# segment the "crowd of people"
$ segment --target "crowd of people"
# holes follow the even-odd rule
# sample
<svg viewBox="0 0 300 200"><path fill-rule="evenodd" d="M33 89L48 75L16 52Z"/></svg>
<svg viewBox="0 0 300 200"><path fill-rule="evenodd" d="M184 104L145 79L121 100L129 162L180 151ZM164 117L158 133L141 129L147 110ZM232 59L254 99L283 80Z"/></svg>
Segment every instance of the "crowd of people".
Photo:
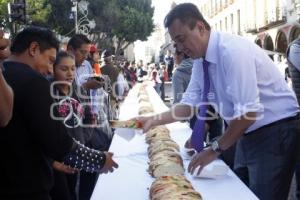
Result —
<svg viewBox="0 0 300 200"><path fill-rule="evenodd" d="M298 186L297 195L300 199L300 180L299 141L300 137L299 82L300 75L299 54L299 39L290 44L287 53L287 58L294 91L291 90L277 69L274 63L262 49L242 37L213 31L195 5L186 2L173 8L165 18L165 24L175 44L175 52L168 51L163 63L147 63L131 61L115 62L113 54L110 50L101 51L84 34L75 34L68 42L66 49L60 49L60 43L52 31L41 27L29 26L20 31L11 42L4 38L4 33L0 30L0 57L1 61L0 74L0 155L3 161L0 167L1 175L0 199L45 200L85 200L90 199L99 173L111 173L119 166L113 159L113 152L108 152L114 131L109 124L109 120L118 119L118 108L130 89L138 82L149 81L157 92L164 99L164 82L172 81L174 105L166 112L157 115L137 118L143 125L144 132L155 126L184 119L189 120L193 132L185 146L196 150L188 168L189 173L200 173L205 166L221 155L245 184L262 200L280 200L287 199L292 177L295 171ZM205 139L210 145L204 149L202 144ZM227 160L226 155L234 147L234 151ZM211 113L217 113L213 118Z"/></svg>

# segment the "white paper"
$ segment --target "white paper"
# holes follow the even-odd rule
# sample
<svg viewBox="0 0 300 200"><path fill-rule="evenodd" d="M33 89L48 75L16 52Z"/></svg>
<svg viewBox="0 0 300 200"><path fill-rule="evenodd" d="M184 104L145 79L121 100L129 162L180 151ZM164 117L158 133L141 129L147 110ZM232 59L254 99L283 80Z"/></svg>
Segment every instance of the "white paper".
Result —
<svg viewBox="0 0 300 200"><path fill-rule="evenodd" d="M129 141L133 139L135 135L135 131L134 129L126 128L118 128L115 130L115 134L119 135L119 136L127 141Z"/></svg>
<svg viewBox="0 0 300 200"><path fill-rule="evenodd" d="M228 175L229 168L228 166L221 163L216 162L212 162L203 168L199 175L197 174L200 167L200 166L197 167L194 172L193 176L199 178L208 178L215 179L222 178Z"/></svg>

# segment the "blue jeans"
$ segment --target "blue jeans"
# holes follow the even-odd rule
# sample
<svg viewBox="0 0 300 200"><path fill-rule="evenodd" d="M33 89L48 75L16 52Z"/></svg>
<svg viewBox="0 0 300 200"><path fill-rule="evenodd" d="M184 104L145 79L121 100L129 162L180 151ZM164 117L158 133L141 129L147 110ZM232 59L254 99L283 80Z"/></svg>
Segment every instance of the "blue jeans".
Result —
<svg viewBox="0 0 300 200"><path fill-rule="evenodd" d="M294 120L258 130L242 137L238 142L236 147L235 162L235 172L241 179L257 196L261 200L285 200L288 196L291 181L299 154L300 147L299 143L300 139L300 120Z"/></svg>
<svg viewBox="0 0 300 200"><path fill-rule="evenodd" d="M154 88L159 95L160 93L160 91L161 83L156 83L154 87Z"/></svg>

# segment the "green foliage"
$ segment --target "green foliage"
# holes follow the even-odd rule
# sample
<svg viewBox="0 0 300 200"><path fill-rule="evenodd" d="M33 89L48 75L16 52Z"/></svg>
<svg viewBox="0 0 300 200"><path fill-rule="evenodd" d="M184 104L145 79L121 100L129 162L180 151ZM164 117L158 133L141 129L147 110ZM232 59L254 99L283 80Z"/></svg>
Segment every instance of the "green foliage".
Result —
<svg viewBox="0 0 300 200"><path fill-rule="evenodd" d="M8 23L9 18L8 18L9 16L8 15L7 4L11 1L9 0L0 0L0 26L6 28L6 30L9 26L9 21Z"/></svg>
<svg viewBox="0 0 300 200"><path fill-rule="evenodd" d="M150 36L154 29L154 26L152 18L153 16L154 10L151 6L151 0L117 0L119 5L121 6L121 13L118 22L117 26L114 27L113 32L116 37L117 37L118 41L117 50L117 55L121 50L125 48L130 44L137 40L146 41L148 36Z"/></svg>
<svg viewBox="0 0 300 200"><path fill-rule="evenodd" d="M48 16L47 19L48 26L60 34L63 35L70 33L75 34L75 23L74 19L69 19L70 15L72 6L72 2L69 0L47 0L49 5L50 4L52 8L51 11Z"/></svg>
<svg viewBox="0 0 300 200"><path fill-rule="evenodd" d="M31 23L38 24L43 26L47 26L47 18L51 12L51 6L48 2L48 0L27 0L26 3L27 4L26 8L27 14L29 18L28 20L30 24Z"/></svg>
<svg viewBox="0 0 300 200"><path fill-rule="evenodd" d="M145 41L149 35L150 35L153 30L154 26L153 24L152 17L150 14L141 12L134 8L127 6L122 10L117 26L114 27L113 32L116 37L121 40L131 43L137 40L140 40Z"/></svg>
<svg viewBox="0 0 300 200"><path fill-rule="evenodd" d="M88 0L89 4L89 14L88 18L91 20L95 20L96 26L92 31L94 39L102 42L106 44L113 43L113 40L117 40L118 45L117 50L125 48L129 44L137 40L146 40L148 36L150 36L154 28L153 20L152 19L154 10L151 6L151 0ZM72 3L70 0L27 0L27 23L39 25L47 27L62 35L72 36L75 32L75 23L74 19L69 19L70 13L71 13ZM0 26L10 29L12 27L8 20L7 4L11 0L0 0ZM78 20L82 16L78 13Z"/></svg>
<svg viewBox="0 0 300 200"><path fill-rule="evenodd" d="M151 6L152 0L89 0L89 10L90 18L95 20L96 24L95 33L101 33L101 35L107 42L107 38L111 38L115 37L117 40L117 53L121 50L125 48L131 43L137 40L145 41L151 34L154 28L152 17L153 17L154 10Z"/></svg>
<svg viewBox="0 0 300 200"><path fill-rule="evenodd" d="M89 17L90 19L94 19L96 23L96 26L94 32L101 32L110 35L111 32L113 27L117 25L116 24L119 18L120 14L120 8L116 1L117 0L89 0Z"/></svg>

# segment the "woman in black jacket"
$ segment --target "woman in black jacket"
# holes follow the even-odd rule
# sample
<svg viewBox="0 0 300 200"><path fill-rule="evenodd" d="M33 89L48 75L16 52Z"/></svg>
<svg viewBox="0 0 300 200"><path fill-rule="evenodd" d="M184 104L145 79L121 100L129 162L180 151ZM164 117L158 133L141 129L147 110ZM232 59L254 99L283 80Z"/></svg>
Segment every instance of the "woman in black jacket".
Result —
<svg viewBox="0 0 300 200"><path fill-rule="evenodd" d="M91 139L96 123L96 118L90 106L89 96L85 94L83 88L78 88L74 82L75 70L75 61L73 56L66 52L60 52L57 56L56 61L54 64L54 80L51 85L51 94L54 99L55 103L53 107L53 119L61 120L67 129L70 136L84 145ZM55 184L51 194L53 200L65 199L76 200L76 190L77 178L79 174L78 169L74 169L67 166L62 163L53 160L54 175L55 177ZM81 170L89 172L95 172L92 166L80 166ZM106 159L111 159L112 153L108 153Z"/></svg>

